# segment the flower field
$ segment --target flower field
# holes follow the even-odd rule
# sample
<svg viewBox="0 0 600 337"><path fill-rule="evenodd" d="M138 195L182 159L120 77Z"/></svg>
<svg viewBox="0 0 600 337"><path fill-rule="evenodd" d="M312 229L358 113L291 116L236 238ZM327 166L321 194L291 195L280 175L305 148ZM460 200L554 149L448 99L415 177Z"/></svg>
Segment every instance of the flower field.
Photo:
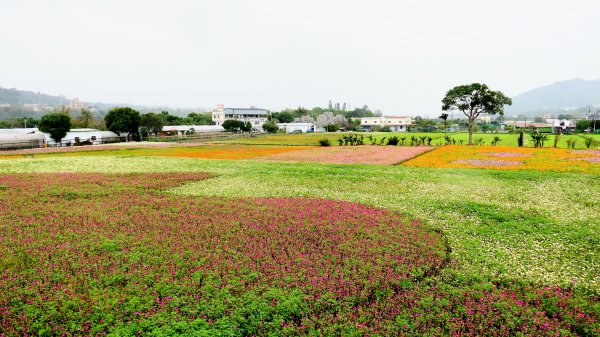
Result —
<svg viewBox="0 0 600 337"><path fill-rule="evenodd" d="M321 147L307 150L282 153L263 157L256 158L256 160L267 161L301 162L314 163L345 164L365 164L392 165L409 159L433 149L432 147L410 147L388 146L378 146L367 145L363 146L353 146Z"/></svg>
<svg viewBox="0 0 600 337"><path fill-rule="evenodd" d="M24 150L5 152L0 157L0 159L15 159L29 157L70 156L155 156L212 159L240 160L310 149L314 147L301 146L254 145L256 146L229 144L231 145L203 145L191 144L174 146L170 143L145 143L131 146L121 143L121 146L111 145L99 145L87 147L68 147Z"/></svg>
<svg viewBox="0 0 600 337"><path fill-rule="evenodd" d="M562 172L573 172L595 174L600 174L600 150L576 150L553 148L535 148L492 146L445 146L403 163L407 166L442 168L479 168L509 170L528 170Z"/></svg>
<svg viewBox="0 0 600 337"><path fill-rule="evenodd" d="M442 273L453 264L445 237L421 223L396 212L348 202L309 198L236 198L183 196L163 191L185 183L213 181L206 173L99 174L95 173L0 174L0 335L165 335L182 334L238 336L265 335L384 335L550 336L561 335L595 336L600 333L598 301L555 286L539 286L525 282L443 281Z"/></svg>
<svg viewBox="0 0 600 337"><path fill-rule="evenodd" d="M348 135L351 133L333 132L327 133L280 134L266 134L251 138L235 139L215 142L218 143L264 145L302 145L307 146L316 145L320 139L325 138L329 139L332 144L337 144L337 139L344 135ZM420 137L432 137L431 146L440 146L445 144L444 138L446 135L455 141L455 145L466 145L468 142L468 132L462 132L453 133L433 132L411 133L401 132L354 132L354 134L361 135L365 137L372 136L378 140L384 137L388 138L392 136L396 136L400 138L405 137L409 143L411 136ZM480 140L486 145L490 145L495 137L501 137L497 144L498 146L512 146L516 147L518 144L518 133L473 133L474 142ZM563 149L570 148L568 143L572 141L572 146L578 149L586 149L585 137L590 137L600 142L600 134L590 134L588 135L564 135L560 137L557 143L558 147ZM534 143L527 134L523 142L526 147L533 147ZM550 136L550 140L544 145L553 146L554 136Z"/></svg>

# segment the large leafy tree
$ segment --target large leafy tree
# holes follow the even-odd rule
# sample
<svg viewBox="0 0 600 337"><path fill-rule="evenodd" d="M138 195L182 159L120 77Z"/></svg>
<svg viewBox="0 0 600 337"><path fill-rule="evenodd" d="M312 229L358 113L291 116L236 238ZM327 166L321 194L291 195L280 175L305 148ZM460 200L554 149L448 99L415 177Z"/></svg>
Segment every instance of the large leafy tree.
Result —
<svg viewBox="0 0 600 337"><path fill-rule="evenodd" d="M66 114L60 113L50 113L52 114L47 114L42 117L38 125L39 130L45 133L49 133L51 138L56 142L60 144L60 141L65 137L67 133L71 128L71 121L70 117Z"/></svg>
<svg viewBox="0 0 600 337"><path fill-rule="evenodd" d="M110 110L105 117L106 127L110 130L120 135L122 133L127 133L128 137L130 137L135 140L139 140L139 128L141 124L141 117L139 112L129 107L118 107Z"/></svg>
<svg viewBox="0 0 600 337"><path fill-rule="evenodd" d="M163 125L163 119L158 114L152 113L146 113L148 114L143 114L141 117L141 126L145 127L149 132L154 134L157 136L162 131Z"/></svg>
<svg viewBox="0 0 600 337"><path fill-rule="evenodd" d="M442 102L443 103L442 110L447 111L458 110L464 113L468 120L469 139L468 144L472 146L472 134L474 122L480 114L485 113L492 115L497 114L504 115L504 105L512 105L512 100L499 91L491 91L486 84L474 83L473 84L457 86L448 91Z"/></svg>
<svg viewBox="0 0 600 337"><path fill-rule="evenodd" d="M240 120L235 120L231 119L223 122L222 126L226 131L231 132L251 132L252 130L252 126L250 122L244 122Z"/></svg>

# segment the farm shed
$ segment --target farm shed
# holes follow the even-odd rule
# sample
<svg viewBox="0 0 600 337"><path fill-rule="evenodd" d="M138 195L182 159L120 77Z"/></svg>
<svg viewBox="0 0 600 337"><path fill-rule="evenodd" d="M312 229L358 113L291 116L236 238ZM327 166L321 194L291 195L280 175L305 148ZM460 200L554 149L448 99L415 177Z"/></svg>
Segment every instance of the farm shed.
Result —
<svg viewBox="0 0 600 337"><path fill-rule="evenodd" d="M310 132L315 132L315 124L311 123L305 123L297 122L295 123L276 123L280 130L285 130L287 134L288 133L299 132L303 133Z"/></svg>
<svg viewBox="0 0 600 337"><path fill-rule="evenodd" d="M10 128L6 129L0 129L0 135L7 134L24 134L39 133L40 131L36 128Z"/></svg>
<svg viewBox="0 0 600 337"><path fill-rule="evenodd" d="M163 126L162 132L171 132L176 131L179 135L183 135L187 132L193 129L193 132L198 133L206 133L223 132L224 128L219 125L177 125L175 126Z"/></svg>
<svg viewBox="0 0 600 337"><path fill-rule="evenodd" d="M22 149L27 148L38 148L43 146L46 141L45 135L42 133L30 133L26 134L12 133L0 133L0 150Z"/></svg>
<svg viewBox="0 0 600 337"><path fill-rule="evenodd" d="M121 142L121 137L115 133L110 131L103 131L95 129L87 128L82 129L71 129L61 141L61 144L65 145L74 145L80 143L88 142L92 144L99 144ZM51 138L49 134L45 134L48 145L51 146L56 145L56 142Z"/></svg>

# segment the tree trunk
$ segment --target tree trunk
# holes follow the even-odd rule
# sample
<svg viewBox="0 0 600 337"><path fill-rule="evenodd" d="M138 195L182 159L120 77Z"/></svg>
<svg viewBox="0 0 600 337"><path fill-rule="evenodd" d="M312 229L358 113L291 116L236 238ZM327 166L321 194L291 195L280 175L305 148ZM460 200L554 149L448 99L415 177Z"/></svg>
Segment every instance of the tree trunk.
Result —
<svg viewBox="0 0 600 337"><path fill-rule="evenodd" d="M473 123L472 121L469 121L468 131L469 135L468 140L468 145L473 145L472 137L472 133Z"/></svg>

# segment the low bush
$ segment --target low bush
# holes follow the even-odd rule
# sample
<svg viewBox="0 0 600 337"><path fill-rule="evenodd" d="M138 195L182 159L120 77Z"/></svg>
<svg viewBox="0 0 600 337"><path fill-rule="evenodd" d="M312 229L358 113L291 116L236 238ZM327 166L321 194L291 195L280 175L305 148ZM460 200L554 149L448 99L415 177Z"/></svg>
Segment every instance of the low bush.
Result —
<svg viewBox="0 0 600 337"><path fill-rule="evenodd" d="M323 138L319 140L319 145L322 146L331 146L330 140L327 138Z"/></svg>

